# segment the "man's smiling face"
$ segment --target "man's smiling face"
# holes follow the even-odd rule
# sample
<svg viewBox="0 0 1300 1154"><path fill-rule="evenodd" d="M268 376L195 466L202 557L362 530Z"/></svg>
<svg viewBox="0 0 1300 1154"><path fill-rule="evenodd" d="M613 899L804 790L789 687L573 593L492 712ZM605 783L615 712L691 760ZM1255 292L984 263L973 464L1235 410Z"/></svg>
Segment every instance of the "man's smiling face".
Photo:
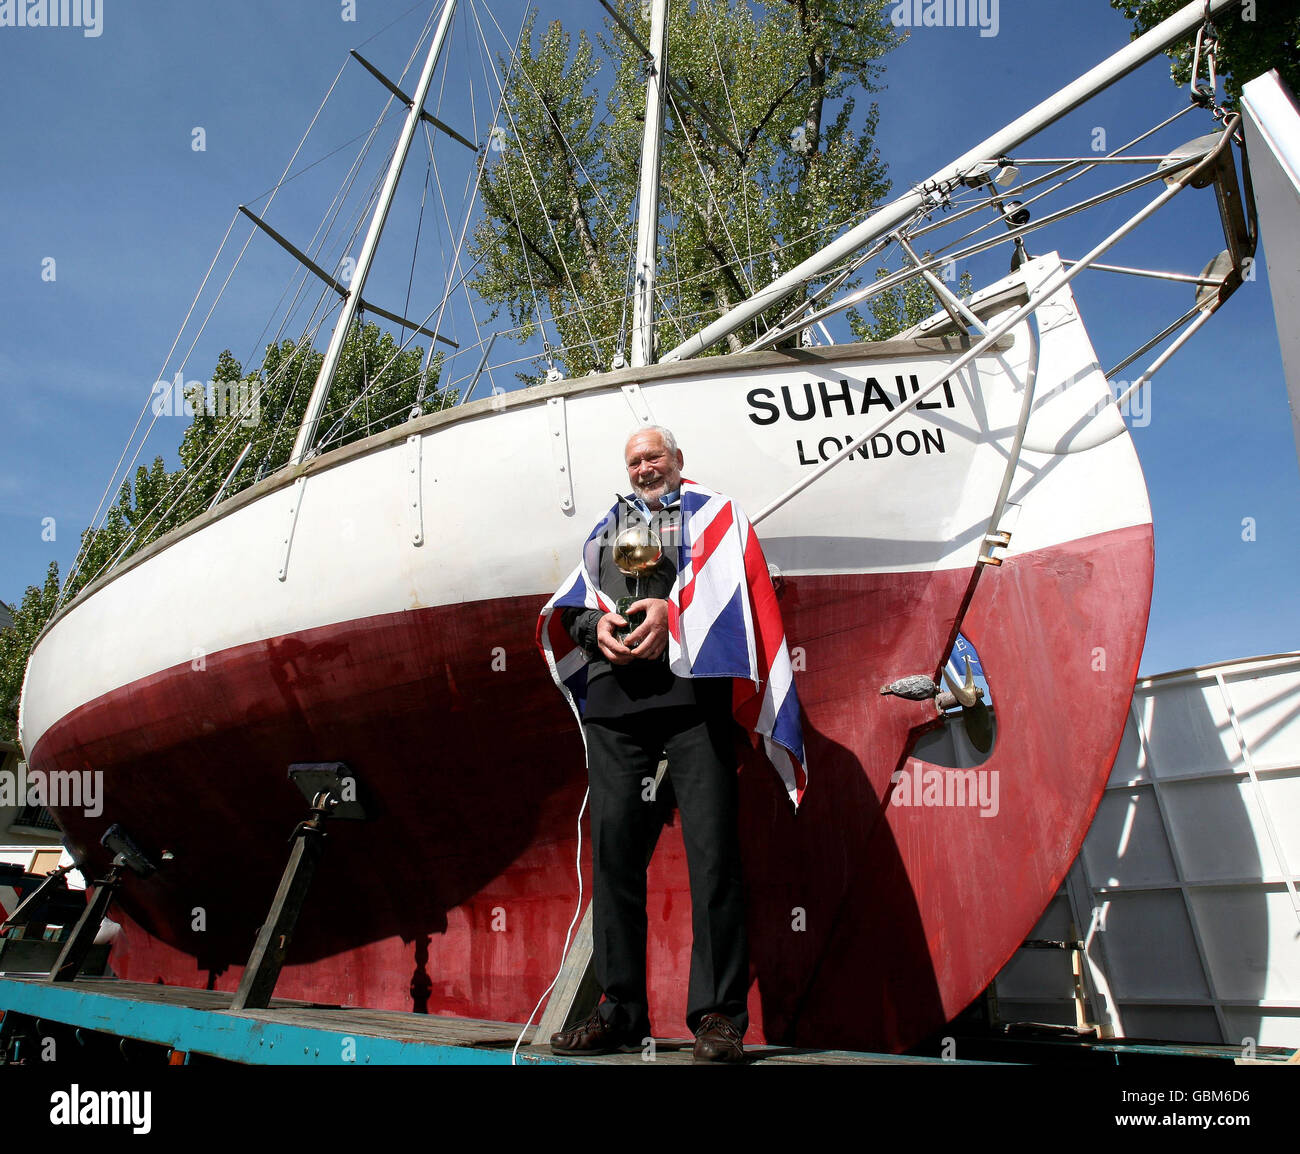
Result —
<svg viewBox="0 0 1300 1154"><path fill-rule="evenodd" d="M666 447L662 434L656 431L636 432L628 441L625 448L625 460L629 478L633 491L654 508L664 494L675 491L680 487L683 456L680 450L673 452Z"/></svg>

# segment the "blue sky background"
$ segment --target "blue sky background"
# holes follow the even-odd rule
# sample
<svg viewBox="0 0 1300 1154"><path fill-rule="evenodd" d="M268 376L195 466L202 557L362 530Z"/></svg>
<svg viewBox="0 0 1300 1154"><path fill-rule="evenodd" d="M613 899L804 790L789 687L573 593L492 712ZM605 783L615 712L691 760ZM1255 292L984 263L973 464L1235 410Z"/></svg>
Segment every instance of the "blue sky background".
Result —
<svg viewBox="0 0 1300 1154"><path fill-rule="evenodd" d="M239 203L254 205L276 180L349 49L357 47L392 76L399 72L428 11L405 0L355 0L356 21L344 21L338 0L229 0L221 4L103 0L102 35L86 38L79 29L0 29L0 70L7 90L0 131L0 429L0 599L15 604L53 558L66 570L198 285ZM1263 260L1257 274L1155 382L1146 426L1133 429L1154 509L1158 565L1143 673L1300 648L1300 479ZM982 38L976 28L920 28L888 58L877 140L897 192L928 175L1128 41L1128 23L1103 0L1000 0L997 36ZM1161 57L1021 151L1026 155L1084 155L1101 126L1113 147L1186 104ZM1109 366L1192 303L1189 286L1155 285L1145 300L1126 279L1093 274L1074 284L1102 363ZM1110 260L1196 273L1222 246L1210 193L1187 192L1151 233L1111 254ZM246 363L288 272L284 258L266 242L249 250L253 282L264 271L269 296L239 295L199 345L184 374L205 381L226 344ZM368 124L384 93L351 64L340 84L343 113L330 138L340 143ZM399 255L414 218L396 211L372 296L400 305L409 269ZM300 243L311 235L322 207L298 180L273 205L271 221ZM594 0L544 4L542 16L597 27L603 14ZM443 87L440 115L477 138L457 79ZM161 420L141 460L163 452L172 466L185 421ZM1208 115L1193 113L1161 141L1169 146L1211 130ZM525 10L518 0L495 0L492 11L512 33ZM1142 201L1104 207L1092 229L1114 227ZM1001 250L975 273L977 282L1006 270ZM340 164L327 160L315 174L331 194ZM426 242L435 262L444 239L426 216ZM56 258L57 280L42 280L42 260ZM206 150L191 148L196 125L206 130ZM1242 540L1245 517L1255 518L1255 541ZM56 540L42 540L43 519L53 517ZM418 204L420 176L402 203Z"/></svg>

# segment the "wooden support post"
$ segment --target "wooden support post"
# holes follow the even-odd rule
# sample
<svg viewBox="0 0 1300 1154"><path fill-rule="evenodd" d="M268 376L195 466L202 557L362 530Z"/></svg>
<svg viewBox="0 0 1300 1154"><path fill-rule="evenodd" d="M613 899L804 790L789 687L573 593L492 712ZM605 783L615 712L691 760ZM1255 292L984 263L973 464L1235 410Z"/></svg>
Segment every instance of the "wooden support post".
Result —
<svg viewBox="0 0 1300 1154"><path fill-rule="evenodd" d="M1099 1027L1090 1021L1089 1005L1083 975L1083 943L1078 941L1077 947L1071 951L1071 963L1076 1025L1080 1032L1091 1031L1100 1037ZM1067 930L1070 940L1079 940L1078 928L1072 919Z"/></svg>
<svg viewBox="0 0 1300 1154"><path fill-rule="evenodd" d="M547 1046L552 1035L584 1020L594 1011L600 1000L602 992L595 978L592 962L593 946L593 908L589 902L533 1038L533 1045Z"/></svg>
<svg viewBox="0 0 1300 1154"><path fill-rule="evenodd" d="M314 804L312 818L301 823L295 832L294 845L267 917L259 933L231 1007L232 1010L268 1007L303 905L323 849L324 832L319 824L325 812L321 794L319 810Z"/></svg>

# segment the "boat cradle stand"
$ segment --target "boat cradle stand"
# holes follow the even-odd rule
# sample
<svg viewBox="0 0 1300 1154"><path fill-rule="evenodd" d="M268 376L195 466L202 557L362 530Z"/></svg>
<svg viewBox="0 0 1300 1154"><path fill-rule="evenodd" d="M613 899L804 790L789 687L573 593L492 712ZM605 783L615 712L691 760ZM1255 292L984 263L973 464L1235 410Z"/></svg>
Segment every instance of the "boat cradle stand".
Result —
<svg viewBox="0 0 1300 1154"><path fill-rule="evenodd" d="M366 812L358 796L357 781L343 762L292 764L288 776L310 803L310 814L296 826L291 839L292 850L266 918L260 929L231 1006L234 1010L265 1008L269 1004L317 866L324 850L324 819L366 820ZM115 854L106 876L92 881L93 895L62 947L47 979L51 983L75 982L90 951L115 892L128 870L143 879L155 873L157 867L118 824L112 825L100 842ZM3 930L19 929L40 914L66 869L54 871L5 921ZM163 853L164 862L172 855Z"/></svg>
<svg viewBox="0 0 1300 1154"><path fill-rule="evenodd" d="M282 878L257 938L230 1008L235 1011L268 1007L324 847L326 819L366 821L367 815L358 795L358 781L343 762L294 764L289 767L289 778L310 803L310 816L298 823L290 839L292 847Z"/></svg>

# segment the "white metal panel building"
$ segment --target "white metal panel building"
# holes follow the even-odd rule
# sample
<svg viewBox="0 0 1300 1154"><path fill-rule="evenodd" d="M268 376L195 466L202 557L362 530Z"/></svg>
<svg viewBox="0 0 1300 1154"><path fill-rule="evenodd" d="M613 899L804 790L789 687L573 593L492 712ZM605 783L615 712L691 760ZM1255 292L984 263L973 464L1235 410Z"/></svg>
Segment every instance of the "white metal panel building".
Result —
<svg viewBox="0 0 1300 1154"><path fill-rule="evenodd" d="M1142 679L1137 683L1124 739L1092 827L1068 879L1031 936L1041 939L1081 938L1086 945L1075 981L1067 951L1021 950L994 982L999 1020L1074 1023L1084 1014L1110 1036L1300 1047L1300 654L1291 653L1197 667Z"/></svg>

